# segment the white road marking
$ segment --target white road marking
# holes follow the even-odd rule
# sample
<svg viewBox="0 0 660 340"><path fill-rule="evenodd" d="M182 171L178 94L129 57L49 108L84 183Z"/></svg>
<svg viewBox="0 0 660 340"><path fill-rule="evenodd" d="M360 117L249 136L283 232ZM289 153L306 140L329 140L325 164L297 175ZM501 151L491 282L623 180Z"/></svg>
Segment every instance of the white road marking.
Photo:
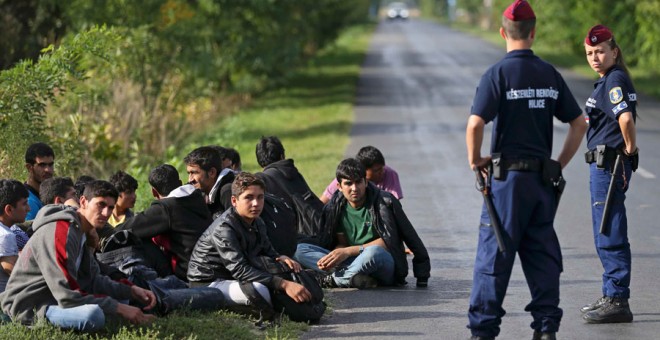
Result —
<svg viewBox="0 0 660 340"><path fill-rule="evenodd" d="M642 177L649 179L655 179L656 177L654 174L647 170L639 166L635 173L641 176Z"/></svg>

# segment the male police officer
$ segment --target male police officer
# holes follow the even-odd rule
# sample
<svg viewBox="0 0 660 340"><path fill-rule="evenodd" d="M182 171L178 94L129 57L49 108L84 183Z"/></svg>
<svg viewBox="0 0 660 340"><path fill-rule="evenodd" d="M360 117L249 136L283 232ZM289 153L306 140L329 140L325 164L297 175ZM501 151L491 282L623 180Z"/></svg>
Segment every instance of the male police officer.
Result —
<svg viewBox="0 0 660 340"><path fill-rule="evenodd" d="M544 180L542 174L553 168L558 175L575 153L587 128L579 107L560 74L551 66L534 55L530 48L535 36L535 15L529 3L523 0L516 0L503 12L501 35L506 41L508 54L484 74L477 89L467 127L466 138L470 168L485 171L492 158L493 169L487 174L492 177L492 195L496 212L501 221L505 252L499 252L486 208L482 209L478 246L468 317L473 339L492 339L499 334L501 319L505 312L502 307L516 252L520 254L521 262L533 299L525 309L533 314L534 339L554 339L562 316L562 311L559 307L559 276L562 269L561 251L553 226L557 197L551 184ZM557 163L551 160L553 117L571 125ZM494 121L491 148L492 156L481 157L484 124Z"/></svg>

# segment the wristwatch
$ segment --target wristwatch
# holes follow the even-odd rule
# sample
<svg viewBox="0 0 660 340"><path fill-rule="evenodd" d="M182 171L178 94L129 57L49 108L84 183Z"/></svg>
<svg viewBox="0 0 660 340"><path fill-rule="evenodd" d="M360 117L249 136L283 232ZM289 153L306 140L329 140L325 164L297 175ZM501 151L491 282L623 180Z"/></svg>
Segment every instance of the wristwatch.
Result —
<svg viewBox="0 0 660 340"><path fill-rule="evenodd" d="M359 254L361 254L364 250L364 246L363 244L359 246Z"/></svg>

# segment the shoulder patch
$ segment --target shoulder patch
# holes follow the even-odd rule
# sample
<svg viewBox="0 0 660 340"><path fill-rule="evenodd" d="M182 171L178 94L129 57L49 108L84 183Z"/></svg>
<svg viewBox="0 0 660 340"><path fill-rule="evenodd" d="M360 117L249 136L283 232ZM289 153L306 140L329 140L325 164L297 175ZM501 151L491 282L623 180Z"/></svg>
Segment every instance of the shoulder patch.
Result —
<svg viewBox="0 0 660 340"><path fill-rule="evenodd" d="M619 86L612 88L609 92L609 97L612 104L616 104L620 102L623 98L622 90L621 87L617 87Z"/></svg>

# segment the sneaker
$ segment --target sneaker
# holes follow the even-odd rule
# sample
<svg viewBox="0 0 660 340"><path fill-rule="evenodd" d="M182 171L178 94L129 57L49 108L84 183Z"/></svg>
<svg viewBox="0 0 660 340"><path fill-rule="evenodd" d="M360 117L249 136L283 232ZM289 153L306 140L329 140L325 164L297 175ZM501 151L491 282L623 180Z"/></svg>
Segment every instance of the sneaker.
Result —
<svg viewBox="0 0 660 340"><path fill-rule="evenodd" d="M612 298L608 297L606 302L599 308L591 311L583 315L583 319L588 323L596 324L607 323L628 323L633 321L633 315L629 307L628 299L620 298Z"/></svg>
<svg viewBox="0 0 660 340"><path fill-rule="evenodd" d="M359 273L351 277L349 286L352 287L360 289L371 288L375 288L378 286L377 281L376 279L368 275Z"/></svg>
<svg viewBox="0 0 660 340"><path fill-rule="evenodd" d="M554 332L544 332L534 331L533 337L532 340L556 340L556 333Z"/></svg>
<svg viewBox="0 0 660 340"><path fill-rule="evenodd" d="M603 296L595 301L595 302L584 306L580 308L580 312L584 314L585 313L598 309L604 305L607 301L607 297Z"/></svg>
<svg viewBox="0 0 660 340"><path fill-rule="evenodd" d="M317 281L322 288L337 288L338 286L334 280L333 274L329 273L321 272L314 270L313 273L314 276Z"/></svg>

